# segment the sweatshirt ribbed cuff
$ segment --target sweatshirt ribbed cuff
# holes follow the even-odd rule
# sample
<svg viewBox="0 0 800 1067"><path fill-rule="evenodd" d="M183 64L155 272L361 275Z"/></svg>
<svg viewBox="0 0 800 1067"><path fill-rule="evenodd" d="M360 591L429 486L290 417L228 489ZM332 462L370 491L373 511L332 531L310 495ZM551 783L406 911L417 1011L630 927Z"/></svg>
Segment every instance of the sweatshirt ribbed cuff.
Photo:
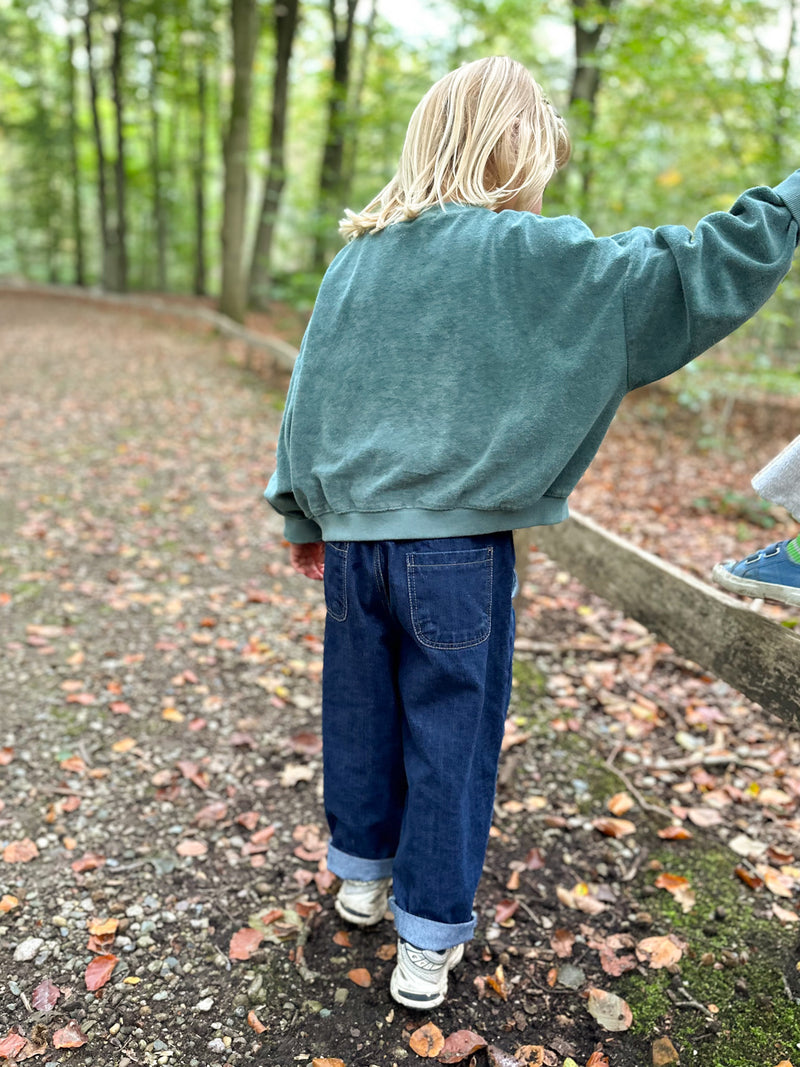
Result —
<svg viewBox="0 0 800 1067"><path fill-rule="evenodd" d="M302 544L323 541L321 527L314 520L285 516L284 536L287 541L296 544Z"/></svg>
<svg viewBox="0 0 800 1067"><path fill-rule="evenodd" d="M774 191L778 194L792 213L796 221L800 224L800 170L797 170L778 185L774 187Z"/></svg>

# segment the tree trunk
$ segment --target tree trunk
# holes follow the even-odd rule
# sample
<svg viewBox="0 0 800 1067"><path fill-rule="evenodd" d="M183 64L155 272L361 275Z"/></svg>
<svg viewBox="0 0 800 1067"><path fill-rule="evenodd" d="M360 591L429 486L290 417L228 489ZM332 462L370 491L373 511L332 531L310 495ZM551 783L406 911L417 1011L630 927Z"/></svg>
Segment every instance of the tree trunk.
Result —
<svg viewBox="0 0 800 1067"><path fill-rule="evenodd" d="M220 306L222 312L237 321L243 322L246 310L246 281L243 263L248 176L247 172L250 134L250 116L252 89L252 70L257 38L257 0L231 0L231 20L233 39L234 77L230 119L224 146L225 179L222 236L222 288Z"/></svg>
<svg viewBox="0 0 800 1067"><path fill-rule="evenodd" d="M370 12L365 29L363 45L359 56L358 71L353 92L349 115L348 132L345 145L345 156L342 185L342 204L346 205L350 199L357 161L358 139L361 117L363 96L367 77L370 53L373 40L377 13L377 0L372 0Z"/></svg>
<svg viewBox="0 0 800 1067"><path fill-rule="evenodd" d="M162 168L160 152L160 127L158 105L159 30L158 15L153 18L152 33L153 50L151 58L150 100L151 124L151 162L153 209L153 219L156 245L157 287L160 292L167 291L167 232L162 183Z"/></svg>
<svg viewBox="0 0 800 1067"><path fill-rule="evenodd" d="M328 122L319 183L319 204L313 256L313 269L320 274L327 264L332 244L332 232L335 221L343 206L343 176L344 150L347 128L347 100L354 21L357 0L343 0L345 10L343 16L338 13L339 0L328 0L332 31L333 51L333 77L328 103Z"/></svg>
<svg viewBox="0 0 800 1067"><path fill-rule="evenodd" d="M103 288L113 289L111 245L111 229L109 221L107 186L106 163L98 104L98 88L93 56L93 37L91 23L93 5L90 3L84 16L84 25L87 54L87 64L90 92L90 98L97 163L98 201L102 251L101 260L101 276Z"/></svg>
<svg viewBox="0 0 800 1067"><path fill-rule="evenodd" d="M78 156L78 128L76 108L76 84L74 62L75 41L70 32L67 36L67 58L69 145L72 192L71 206L72 210L72 224L74 244L74 284L81 286L85 285L85 262L82 223L80 174Z"/></svg>
<svg viewBox="0 0 800 1067"><path fill-rule="evenodd" d="M593 132L597 113L597 96L600 86L601 74L598 62L601 40L610 21L609 16L618 0L577 0L572 0L573 21L575 34L575 65L570 95L570 107L577 126L577 137L573 136L573 144L577 144L577 153L582 179L583 202L580 206L583 212L587 207L593 176L593 165L591 136ZM587 17L587 6L591 10Z"/></svg>
<svg viewBox="0 0 800 1067"><path fill-rule="evenodd" d="M197 135L196 156L193 170L195 215L195 245L194 294L202 296L207 292L206 273L205 224L205 184L207 145L207 85L205 59L201 52L198 59L197 74L197 90L199 117Z"/></svg>
<svg viewBox="0 0 800 1067"><path fill-rule="evenodd" d="M125 152L122 77L122 59L124 0L117 0L117 21L112 34L112 55L111 68L113 101L115 110L116 156L114 171L116 200L116 221L113 248L115 263L115 288L121 292L127 291L127 248Z"/></svg>
<svg viewBox="0 0 800 1067"><path fill-rule="evenodd" d="M276 49L269 142L269 162L250 273L250 303L263 309L268 303L270 287L272 241L281 197L285 182L285 142L287 115L289 69L293 45L298 22L299 0L286 0L274 6L274 19Z"/></svg>

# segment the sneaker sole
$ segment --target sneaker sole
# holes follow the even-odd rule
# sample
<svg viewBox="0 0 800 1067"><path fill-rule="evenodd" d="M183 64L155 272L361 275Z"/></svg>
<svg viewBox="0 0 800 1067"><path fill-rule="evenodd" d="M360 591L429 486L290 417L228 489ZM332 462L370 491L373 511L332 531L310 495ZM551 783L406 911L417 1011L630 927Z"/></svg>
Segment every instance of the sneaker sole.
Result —
<svg viewBox="0 0 800 1067"><path fill-rule="evenodd" d="M392 975L390 986L390 992L393 999L401 1005L418 1010L429 1010L438 1006L444 1001L447 994L447 985L445 981L445 989L439 992L428 994L412 993L397 987L396 970ZM448 978L450 971L463 960L464 948L463 944L458 946L459 951L453 957L447 967L446 976Z"/></svg>
<svg viewBox="0 0 800 1067"><path fill-rule="evenodd" d="M752 598L767 599L791 606L800 607L800 589L794 587L741 578L730 573L723 564L717 564L712 571L712 579L716 584L729 591Z"/></svg>
<svg viewBox="0 0 800 1067"><path fill-rule="evenodd" d="M386 912L386 904L378 915L354 912L349 909L337 899L335 902L335 909L340 916L348 922L354 925L361 926L371 926L375 925L383 920Z"/></svg>

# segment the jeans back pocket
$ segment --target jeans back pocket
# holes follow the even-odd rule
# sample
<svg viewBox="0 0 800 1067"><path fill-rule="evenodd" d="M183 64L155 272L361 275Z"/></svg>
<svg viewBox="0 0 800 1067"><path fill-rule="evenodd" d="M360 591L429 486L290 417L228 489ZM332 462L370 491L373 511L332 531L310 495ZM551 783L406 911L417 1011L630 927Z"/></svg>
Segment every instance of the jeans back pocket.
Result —
<svg viewBox="0 0 800 1067"><path fill-rule="evenodd" d="M493 552L492 546L478 549L410 553L407 558L407 574L412 624L416 638L424 646L436 649L460 649L478 645L488 639L491 629L492 578Z"/></svg>
<svg viewBox="0 0 800 1067"><path fill-rule="evenodd" d="M346 620L348 607L347 600L347 566L349 542L327 542L325 551L324 588L325 599L328 615L336 621L342 622Z"/></svg>

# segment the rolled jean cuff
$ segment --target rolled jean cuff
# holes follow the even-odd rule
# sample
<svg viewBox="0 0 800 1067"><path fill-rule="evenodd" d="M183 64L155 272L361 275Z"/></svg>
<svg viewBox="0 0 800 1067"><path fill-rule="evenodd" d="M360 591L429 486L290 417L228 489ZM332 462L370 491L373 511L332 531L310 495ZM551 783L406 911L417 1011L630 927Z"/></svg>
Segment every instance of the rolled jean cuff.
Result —
<svg viewBox="0 0 800 1067"><path fill-rule="evenodd" d="M391 895L387 905L393 914L395 926L399 937L420 949L444 950L473 939L477 919L475 911L470 921L457 924L447 924L417 916L406 912L397 905L395 898Z"/></svg>
<svg viewBox="0 0 800 1067"><path fill-rule="evenodd" d="M369 881L391 877L394 860L393 857L377 859L372 859L357 857L339 850L329 843L327 857L327 863L328 869L342 879L362 881Z"/></svg>

